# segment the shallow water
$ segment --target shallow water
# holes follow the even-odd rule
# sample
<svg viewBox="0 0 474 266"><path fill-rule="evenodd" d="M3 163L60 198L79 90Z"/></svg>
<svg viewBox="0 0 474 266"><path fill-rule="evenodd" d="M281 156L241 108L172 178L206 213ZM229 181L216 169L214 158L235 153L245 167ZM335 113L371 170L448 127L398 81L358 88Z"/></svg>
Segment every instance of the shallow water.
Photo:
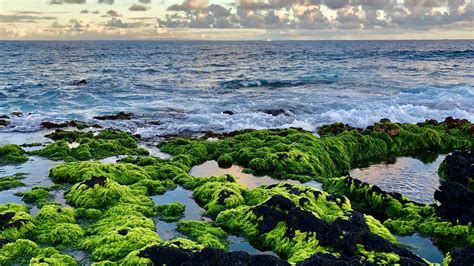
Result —
<svg viewBox="0 0 474 266"><path fill-rule="evenodd" d="M196 177L201 177L220 176L228 174L236 177L236 182L246 186L251 189L255 188L261 185L268 185L277 184L282 182L286 182L294 184L302 184L298 181L292 180L279 179L275 179L268 176L257 176L243 172L244 168L237 165L233 165L228 168L220 168L215 160L211 160L204 163L200 165L195 166L190 170L189 174Z"/></svg>
<svg viewBox="0 0 474 266"><path fill-rule="evenodd" d="M443 253L434 245L430 239L422 236L418 234L416 234L409 236L396 236L400 243L405 246L415 254L423 258L424 258L433 263L438 263L442 264L444 257Z"/></svg>
<svg viewBox="0 0 474 266"><path fill-rule="evenodd" d="M394 161L375 164L368 167L353 169L350 173L351 176L365 182L379 186L383 190L391 192L398 192L412 200L422 203L434 203L434 193L438 188L440 184L440 178L437 173L439 166L446 156L440 155L433 161L427 163L415 158L407 157L398 157Z"/></svg>

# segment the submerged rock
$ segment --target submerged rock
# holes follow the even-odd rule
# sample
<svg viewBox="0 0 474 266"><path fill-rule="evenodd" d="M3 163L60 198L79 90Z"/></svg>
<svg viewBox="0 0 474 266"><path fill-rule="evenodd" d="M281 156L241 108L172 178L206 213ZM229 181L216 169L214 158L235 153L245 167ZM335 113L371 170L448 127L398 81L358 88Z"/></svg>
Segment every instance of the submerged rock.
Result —
<svg viewBox="0 0 474 266"><path fill-rule="evenodd" d="M234 115L234 112L229 110L226 110L221 113L229 115Z"/></svg>
<svg viewBox="0 0 474 266"><path fill-rule="evenodd" d="M92 118L99 120L130 120L134 114L132 113L118 112L120 113L118 113L114 115L95 116Z"/></svg>
<svg viewBox="0 0 474 266"><path fill-rule="evenodd" d="M7 120L5 119L0 119L0 127L4 127L9 125L11 123Z"/></svg>
<svg viewBox="0 0 474 266"><path fill-rule="evenodd" d="M264 113L274 116L284 115L287 116L288 114L286 110L282 109L263 109L265 110L260 110Z"/></svg>
<svg viewBox="0 0 474 266"><path fill-rule="evenodd" d="M74 85L78 86L85 85L88 83L87 80L83 79L75 82L74 81Z"/></svg>

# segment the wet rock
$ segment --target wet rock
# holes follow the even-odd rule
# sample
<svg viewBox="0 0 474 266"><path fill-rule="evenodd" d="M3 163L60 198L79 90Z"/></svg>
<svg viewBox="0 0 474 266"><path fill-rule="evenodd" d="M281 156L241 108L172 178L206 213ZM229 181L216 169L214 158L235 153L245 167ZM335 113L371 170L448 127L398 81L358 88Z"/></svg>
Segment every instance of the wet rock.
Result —
<svg viewBox="0 0 474 266"><path fill-rule="evenodd" d="M41 125L43 128L50 129L63 128L68 127L68 124L66 123L57 123L46 121L42 122L41 121Z"/></svg>
<svg viewBox="0 0 474 266"><path fill-rule="evenodd" d="M0 215L0 230L5 230L5 229L13 227L18 228L22 226L29 221L25 219L19 219L13 220L14 216L15 216L15 212L6 212L1 214Z"/></svg>
<svg viewBox="0 0 474 266"><path fill-rule="evenodd" d="M453 249L450 253L451 260L450 261L449 265L470 266L474 265L474 245L470 245L462 248L453 248Z"/></svg>
<svg viewBox="0 0 474 266"><path fill-rule="evenodd" d="M12 116L21 117L23 116L23 113L18 111L13 112L11 114Z"/></svg>
<svg viewBox="0 0 474 266"><path fill-rule="evenodd" d="M83 79L75 82L74 81L74 85L79 86L86 85L87 84L87 80Z"/></svg>
<svg viewBox="0 0 474 266"><path fill-rule="evenodd" d="M434 194L435 199L441 203L436 209L437 215L443 218L454 222L459 221L460 224L467 224L470 222L474 222L474 190L471 190L462 185L458 183L452 182L443 182L439 189Z"/></svg>
<svg viewBox="0 0 474 266"><path fill-rule="evenodd" d="M337 135L346 131L350 131L354 130L361 131L363 130L360 128L353 127L347 124L339 123L332 123L334 124L324 125L318 129L318 133L321 137L326 136L333 135L333 136Z"/></svg>
<svg viewBox="0 0 474 266"><path fill-rule="evenodd" d="M388 134L390 137L394 138L398 136L399 131L399 127L397 124L389 122L391 121L387 119L381 119L379 123L375 123L373 126L369 126L367 129L384 133Z"/></svg>
<svg viewBox="0 0 474 266"><path fill-rule="evenodd" d="M9 121L4 119L0 119L0 127L4 127L9 125L11 123Z"/></svg>
<svg viewBox="0 0 474 266"><path fill-rule="evenodd" d="M221 112L224 114L230 115L234 115L234 112L229 110L227 110L225 111Z"/></svg>
<svg viewBox="0 0 474 266"><path fill-rule="evenodd" d="M350 257L346 256L336 257L330 254L320 254L316 253L308 259L302 262L297 264L299 266L317 266L321 265L336 266L353 266L364 265L360 262L360 258L356 256L352 256Z"/></svg>
<svg viewBox="0 0 474 266"><path fill-rule="evenodd" d="M100 186L105 186L105 183L107 179L107 177L103 176L94 176L86 180L81 183L82 184L86 185L89 188L95 187L93 186L97 184Z"/></svg>
<svg viewBox="0 0 474 266"><path fill-rule="evenodd" d="M456 119L451 116L449 116L444 120L444 124L445 122L447 128L450 129L456 128L470 123L469 122L467 119Z"/></svg>
<svg viewBox="0 0 474 266"><path fill-rule="evenodd" d="M7 115L0 115L0 119L8 119L11 118Z"/></svg>
<svg viewBox="0 0 474 266"><path fill-rule="evenodd" d="M474 149L469 150L461 151L456 151L446 157L441 166L441 174L445 176L447 180L459 183L467 187L470 182L470 180L474 180Z"/></svg>
<svg viewBox="0 0 474 266"><path fill-rule="evenodd" d="M153 121L150 121L149 124L159 126L157 125L161 125L161 121L157 120Z"/></svg>
<svg viewBox="0 0 474 266"><path fill-rule="evenodd" d="M15 242L15 240L14 239L6 238L0 238L0 249L5 245L9 243Z"/></svg>
<svg viewBox="0 0 474 266"><path fill-rule="evenodd" d="M285 115L287 116L289 114L283 109L263 109L265 110L260 110L264 113L274 116Z"/></svg>
<svg viewBox="0 0 474 266"><path fill-rule="evenodd" d="M130 113L120 112L114 115L96 116L92 118L99 120L129 120L132 118L133 114L134 113Z"/></svg>
<svg viewBox="0 0 474 266"><path fill-rule="evenodd" d="M185 265L189 266L196 265L208 265L225 266L234 265L265 266L282 266L291 265L287 262L272 255L251 255L245 252L228 252L218 249L206 248L197 252L193 252L188 250L163 246L151 246L140 252L139 257L148 258L152 261L154 265Z"/></svg>

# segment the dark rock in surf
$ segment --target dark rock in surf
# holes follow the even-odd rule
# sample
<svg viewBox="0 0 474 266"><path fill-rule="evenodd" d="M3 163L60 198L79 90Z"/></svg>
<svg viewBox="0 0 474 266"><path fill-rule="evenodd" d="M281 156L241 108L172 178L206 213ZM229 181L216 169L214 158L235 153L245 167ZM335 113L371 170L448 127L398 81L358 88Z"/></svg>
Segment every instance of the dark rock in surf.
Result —
<svg viewBox="0 0 474 266"><path fill-rule="evenodd" d="M262 112L270 115L275 116L283 115L287 116L289 114L283 109L264 109L266 110L262 110Z"/></svg>
<svg viewBox="0 0 474 266"><path fill-rule="evenodd" d="M4 127L9 125L11 123L9 121L4 119L0 119L0 127Z"/></svg>
<svg viewBox="0 0 474 266"><path fill-rule="evenodd" d="M92 118L99 120L129 120L132 118L133 114L131 113L120 112L114 115L96 116Z"/></svg>
<svg viewBox="0 0 474 266"><path fill-rule="evenodd" d="M225 111L221 112L224 114L230 115L234 115L234 112L229 110L227 110Z"/></svg>
<svg viewBox="0 0 474 266"><path fill-rule="evenodd" d="M74 84L74 85L79 86L86 85L87 84L87 80L83 79L82 80L76 81Z"/></svg>
<svg viewBox="0 0 474 266"><path fill-rule="evenodd" d="M161 121L157 120L153 121L150 121L149 124L159 126L157 125L161 125Z"/></svg>

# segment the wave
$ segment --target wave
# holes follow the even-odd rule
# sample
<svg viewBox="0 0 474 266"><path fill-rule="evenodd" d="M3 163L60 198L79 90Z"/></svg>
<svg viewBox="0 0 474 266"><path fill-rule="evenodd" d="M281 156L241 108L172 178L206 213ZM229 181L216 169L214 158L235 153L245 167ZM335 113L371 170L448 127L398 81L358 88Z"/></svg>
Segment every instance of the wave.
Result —
<svg viewBox="0 0 474 266"><path fill-rule="evenodd" d="M219 85L219 88L228 89L253 88L259 87L274 88L294 87L315 84L331 84L337 81L337 75L334 75L330 77L304 77L294 80L282 80L260 79L238 79L221 82Z"/></svg>

